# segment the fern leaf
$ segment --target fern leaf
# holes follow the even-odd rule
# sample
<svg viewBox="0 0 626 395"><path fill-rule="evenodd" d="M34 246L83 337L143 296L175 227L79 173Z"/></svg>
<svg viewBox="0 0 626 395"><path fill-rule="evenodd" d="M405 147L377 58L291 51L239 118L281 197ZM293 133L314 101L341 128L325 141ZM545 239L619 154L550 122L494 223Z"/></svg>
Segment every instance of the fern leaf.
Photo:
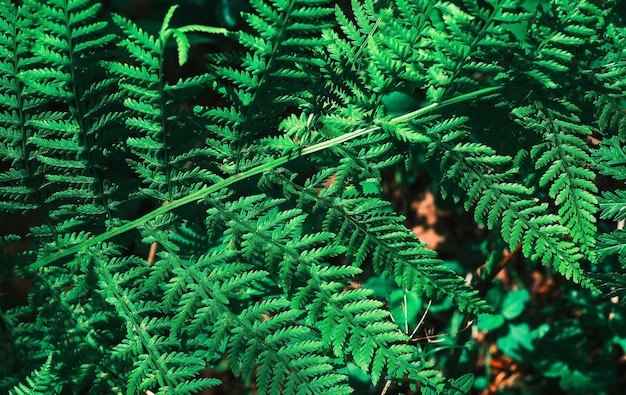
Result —
<svg viewBox="0 0 626 395"><path fill-rule="evenodd" d="M592 164L588 146L577 136L572 133L590 134L590 129L578 125L579 119L575 116L571 116L567 119L557 111L547 114L552 128L543 133L548 142L536 145L531 151L531 155L536 161L536 169L549 167L539 180L539 185L544 188L551 183L548 194L559 208L558 213L562 219L561 223L569 229L574 240L586 254L591 261L595 260L591 252L595 243L596 226L595 213L597 209L598 201L594 194L598 191L593 182L595 175L588 167ZM540 119L538 115L533 115L534 120Z"/></svg>
<svg viewBox="0 0 626 395"><path fill-rule="evenodd" d="M203 181L198 168L193 173L185 167L186 161L180 161L192 149L191 145L196 144L193 128L193 113L186 117L176 108L180 102L200 92L200 86L207 80L206 76L199 76L171 85L164 82L163 67L163 56L168 38L172 34L183 45L180 49L179 54L181 62L186 56L187 40L182 32L169 28L169 22L176 8L171 6L158 37L149 36L133 23L120 16L114 16L114 21L131 36L119 44L128 51L138 65L121 62L108 62L104 64L109 71L128 81L119 85L129 96L123 101L129 113L125 120L126 126L136 131L137 135L128 137L127 143L136 157L128 161L147 188L143 190L146 196L153 197L161 203L178 197L180 188L174 185L194 184ZM181 150L174 151L165 148L173 136L187 144L181 145Z"/></svg>
<svg viewBox="0 0 626 395"><path fill-rule="evenodd" d="M510 162L510 158L495 155L492 149L479 145L453 145L454 141L463 137L463 133L448 132L444 126L434 127L435 133L431 135L435 142L429 146L430 155L434 157L441 156L441 165L445 170L446 177L467 190L466 208L477 203L475 214L477 222L487 216L487 225L492 228L501 220L501 234L512 250L522 241L522 252L527 256L552 265L565 276L579 282L585 282L579 261L582 257L577 246L562 239L569 233L567 228L559 224L561 217L544 213L548 205L540 204L531 197L531 189L508 180L516 170L491 172L492 170ZM466 193L460 191L454 194L458 196ZM589 221L589 216L583 216L584 220Z"/></svg>
<svg viewBox="0 0 626 395"><path fill-rule="evenodd" d="M12 395L41 395L55 393L59 390L58 386L55 384L56 380L54 373L51 372L52 360L52 354L50 354L39 370L34 371L25 379L26 383L21 383L8 392Z"/></svg>

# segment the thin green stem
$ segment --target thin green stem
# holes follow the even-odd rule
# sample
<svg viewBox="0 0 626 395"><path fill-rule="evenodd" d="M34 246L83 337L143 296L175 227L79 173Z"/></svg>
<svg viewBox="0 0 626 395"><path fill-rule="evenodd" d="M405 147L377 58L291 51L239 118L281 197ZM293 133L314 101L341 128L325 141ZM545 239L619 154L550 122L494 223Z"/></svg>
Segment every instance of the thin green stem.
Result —
<svg viewBox="0 0 626 395"><path fill-rule="evenodd" d="M291 161L341 144L367 134L380 130L380 126L376 125L357 130L305 148L297 152L278 157L269 162L241 172L186 196L168 203L140 217L121 226L113 228L108 231L93 237L79 244L58 251L40 259L30 265L30 270L37 270L63 258L79 252L84 251L93 246L136 228L159 216L167 213L179 207L201 200L209 195L238 182L272 170ZM434 103L406 114L390 119L389 124L397 125L411 120L440 108L492 94L501 89L500 87L489 87L452 98L439 103Z"/></svg>

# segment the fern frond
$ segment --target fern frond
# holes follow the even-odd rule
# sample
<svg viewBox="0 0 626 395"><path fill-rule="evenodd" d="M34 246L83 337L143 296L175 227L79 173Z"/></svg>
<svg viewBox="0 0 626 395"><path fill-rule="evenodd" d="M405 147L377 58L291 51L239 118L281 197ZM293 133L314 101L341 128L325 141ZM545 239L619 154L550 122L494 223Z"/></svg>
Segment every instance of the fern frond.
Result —
<svg viewBox="0 0 626 395"><path fill-rule="evenodd" d="M118 108L110 91L114 86L111 81L103 80L104 72L97 64L103 59L104 50L116 36L108 31L106 22L98 21L100 5L87 2L56 3L39 8L37 2L26 2L22 8L26 11L38 10L31 15L34 23L41 27L31 32L34 45L33 52L38 64L20 72L20 78L31 96L57 104L58 112L37 115L25 122L32 135L27 140L40 155L29 158L31 165L48 175L45 192L56 198L47 200L44 205L50 212L52 221L58 223L75 216L76 210L69 211L63 202L75 196L85 208L82 212L89 212L91 216L82 216L83 227L100 226L112 220L113 200L123 201L125 197L117 195L119 181L111 174L105 175L100 169L109 167L119 151L115 150L106 159L100 150L94 148L101 144L116 144L108 137L104 137L102 127L106 124L110 132L114 130L113 124L117 118L109 111Z"/></svg>
<svg viewBox="0 0 626 395"><path fill-rule="evenodd" d="M467 210L476 203L475 217L478 222L486 219L487 226L491 229L500 224L502 236L512 250L521 242L524 255L538 260L547 265L551 265L566 277L586 284L579 261L582 257L578 246L563 239L569 234L569 230L559 223L561 217L546 213L548 204L541 204L531 194L532 190L516 182L512 178L518 170L514 168L507 170L495 170L511 164L511 158L497 154L492 148L479 144L460 144L456 142L465 136L460 122L449 122L445 124L435 124L428 134L433 140L429 147L429 156L434 157L441 157L441 167L444 178L459 186L462 191L454 192L457 197L467 194L465 206Z"/></svg>
<svg viewBox="0 0 626 395"><path fill-rule="evenodd" d="M21 383L8 392L11 395L41 395L55 393L59 390L54 373L51 372L52 360L52 354L50 354L46 360L40 368L40 369L34 371L25 379L25 383Z"/></svg>
<svg viewBox="0 0 626 395"><path fill-rule="evenodd" d="M17 7L9 2L0 2L0 26L4 32L0 37L0 79L3 83L2 96L2 104L0 108L0 154L3 160L11 163L11 168L0 173L0 193L2 197L0 204L6 212L24 212L38 209L44 205L45 196L38 193L36 185L42 182L41 178L31 160L32 145L28 143L29 139L34 134L27 126L28 121L39 109L40 101L28 97L27 89L18 77L25 68L32 67L33 60L25 61L19 60L28 57L30 42L26 33L32 26L23 7Z"/></svg>
<svg viewBox="0 0 626 395"><path fill-rule="evenodd" d="M328 40L321 36L321 31L333 25L328 18L333 10L328 7L329 1L318 1L310 2L293 0L275 3L267 3L263 0L255 0L250 3L256 13L246 14L247 22L257 30L255 34L240 32L237 37L247 51L240 55L214 57L211 69L216 76L217 91L239 106L235 113L230 107L230 119L239 118L234 126L229 120L218 116L216 125L209 128L229 147L223 152L230 152L229 160L236 170L241 168L246 157L253 158L253 154L245 149L257 139L274 135L281 116L288 113L291 107L309 110L321 107L322 82L314 76L326 63L319 49L328 44ZM232 146L232 135L238 143Z"/></svg>
<svg viewBox="0 0 626 395"><path fill-rule="evenodd" d="M575 111L579 110L572 103L562 102L563 108L558 105L554 106L555 110L550 110L546 113L540 112L533 114L526 119L532 127L536 125L536 129L542 133L546 142L535 145L531 151L531 156L535 161L537 170L548 167L539 180L539 187L549 187L548 194L554 201L558 208L561 224L568 228L575 243L579 244L582 250L591 261L595 261L592 250L595 243L596 223L595 214L598 202L594 194L599 191L593 182L595 175L589 168L592 162L587 144L581 139L580 135L589 135L591 131L588 127L580 125L580 119L574 114L566 116L566 111Z"/></svg>
<svg viewBox="0 0 626 395"><path fill-rule="evenodd" d="M466 288L462 279L444 266L442 261L436 258L436 254L428 250L403 224L405 219L393 213L389 203L374 197L357 197L348 192L335 202L328 202L331 208L328 212L324 221L324 230L337 232L336 242L347 245L349 253L347 257L352 264L359 266L367 259L371 259L374 269L380 274L393 277L400 286L422 293L428 297L451 296L460 309L476 313L486 308L484 302L479 299L475 292Z"/></svg>
<svg viewBox="0 0 626 395"><path fill-rule="evenodd" d="M179 42L184 39L184 32L169 27L169 21L176 8L171 6L158 37L150 36L130 21L118 15L113 16L114 21L130 36L118 45L126 49L135 63L115 62L108 62L104 65L110 72L120 77L120 87L129 95L123 102L128 111L125 123L128 128L137 132L129 137L126 142L136 157L127 161L139 175L145 185L144 194L157 200L159 204L179 197L185 185L196 185L208 179L217 180L209 169L202 170L197 168L192 171L186 166L192 158L189 154L193 147L199 143L199 137L195 133L193 114L187 114L178 107L186 100L201 92L208 79L207 75L198 76L179 81L172 85L165 82L164 71L164 55L167 41L173 34ZM175 137L180 148L176 150L166 148ZM187 46L183 45L179 52L182 62L186 57Z"/></svg>

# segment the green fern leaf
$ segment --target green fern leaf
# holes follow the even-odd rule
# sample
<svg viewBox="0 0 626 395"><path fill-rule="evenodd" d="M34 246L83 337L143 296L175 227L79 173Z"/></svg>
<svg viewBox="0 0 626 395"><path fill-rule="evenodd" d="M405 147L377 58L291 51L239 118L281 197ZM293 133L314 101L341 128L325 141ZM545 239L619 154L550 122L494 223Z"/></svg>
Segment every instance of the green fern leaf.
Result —
<svg viewBox="0 0 626 395"><path fill-rule="evenodd" d="M60 393L58 387L55 383L56 379L54 373L51 372L52 358L52 354L50 354L39 370L33 371L26 379L26 384L19 384L9 391L9 394L14 395L39 395Z"/></svg>

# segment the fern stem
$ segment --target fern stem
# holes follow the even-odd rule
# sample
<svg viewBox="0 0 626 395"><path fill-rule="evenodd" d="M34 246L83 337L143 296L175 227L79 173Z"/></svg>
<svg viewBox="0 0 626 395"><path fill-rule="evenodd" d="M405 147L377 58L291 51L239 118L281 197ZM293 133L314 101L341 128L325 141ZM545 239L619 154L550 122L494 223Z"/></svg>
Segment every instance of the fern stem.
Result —
<svg viewBox="0 0 626 395"><path fill-rule="evenodd" d="M476 289L479 291L479 294L484 296L489 289L489 287L492 282L496 277L514 258L518 256L522 248L523 242L519 242L515 249L508 254L500 261L498 263L492 271L488 273L485 273L487 269L486 264L479 269L484 269L483 275L479 275L474 287Z"/></svg>
<svg viewBox="0 0 626 395"><path fill-rule="evenodd" d="M173 199L173 195L171 179L171 175L172 171L170 161L170 150L169 145L171 140L169 134L172 131L168 127L166 109L167 111L165 96L165 77L163 67L164 67L166 46L168 36L164 35L159 40L160 48L159 52L158 73L159 80L158 87L158 97L162 98L159 102L160 111L159 116L160 128L162 132L160 137L164 148L162 152L164 157L163 162L165 168L163 169L167 187L167 194L168 200Z"/></svg>
<svg viewBox="0 0 626 395"><path fill-rule="evenodd" d="M159 216L167 213L177 208L203 199L211 194L238 182L269 171L285 164L291 161L335 146L381 129L379 125L369 126L302 149L298 152L288 154L278 157L267 163L255 167L234 175L189 195L170 202L134 220L93 237L84 242L62 250L39 259L28 267L32 270L37 270L60 259L85 250L107 240L136 228ZM488 87L452 98L438 103L433 103L422 108L391 119L389 123L393 125L397 125L426 114L443 107L489 95L501 89L501 87Z"/></svg>

